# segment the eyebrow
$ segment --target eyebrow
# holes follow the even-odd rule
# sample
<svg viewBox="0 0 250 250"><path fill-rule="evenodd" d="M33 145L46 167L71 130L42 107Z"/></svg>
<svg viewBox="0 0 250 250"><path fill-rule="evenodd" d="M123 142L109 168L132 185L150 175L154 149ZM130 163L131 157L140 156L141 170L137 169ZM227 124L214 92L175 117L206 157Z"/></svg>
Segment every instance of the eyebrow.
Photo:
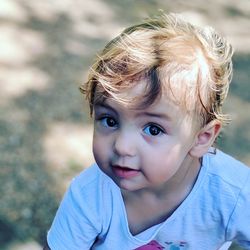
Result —
<svg viewBox="0 0 250 250"><path fill-rule="evenodd" d="M137 115L140 116L147 116L157 118L163 119L171 121L172 120L170 116L164 113L160 113L147 111L142 111L144 112L141 112Z"/></svg>
<svg viewBox="0 0 250 250"><path fill-rule="evenodd" d="M172 120L170 116L165 113L161 113L146 111L140 110L139 112L138 110L138 115L136 116L141 117L146 116L155 118L164 119L170 121ZM117 114L117 110L110 105L104 102L98 102L100 103L96 103L95 106L96 107L104 108L108 109Z"/></svg>
<svg viewBox="0 0 250 250"><path fill-rule="evenodd" d="M108 104L104 102L99 102L94 105L94 109L99 107L100 108L105 108L110 110L115 113L117 113L116 109L111 106Z"/></svg>

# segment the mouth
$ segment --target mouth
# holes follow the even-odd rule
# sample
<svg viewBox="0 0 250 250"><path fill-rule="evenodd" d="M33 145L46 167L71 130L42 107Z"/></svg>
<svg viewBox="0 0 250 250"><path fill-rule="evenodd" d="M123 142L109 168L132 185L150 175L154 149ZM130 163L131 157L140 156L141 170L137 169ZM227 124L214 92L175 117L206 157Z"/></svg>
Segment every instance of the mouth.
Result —
<svg viewBox="0 0 250 250"><path fill-rule="evenodd" d="M121 178L130 178L134 177L138 175L140 171L138 170L123 166L113 165L112 168L113 173L118 177Z"/></svg>

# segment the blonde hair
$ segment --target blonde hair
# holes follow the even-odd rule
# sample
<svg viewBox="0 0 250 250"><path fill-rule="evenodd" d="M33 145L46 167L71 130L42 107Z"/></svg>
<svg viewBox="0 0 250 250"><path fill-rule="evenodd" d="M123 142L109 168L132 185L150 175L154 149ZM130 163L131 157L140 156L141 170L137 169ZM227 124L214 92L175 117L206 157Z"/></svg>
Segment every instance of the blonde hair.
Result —
<svg viewBox="0 0 250 250"><path fill-rule="evenodd" d="M177 103L184 106L187 110L195 112L200 118L202 125L206 124L212 120L217 119L223 122L228 121L228 117L222 113L221 107L227 95L229 84L232 78L232 55L233 53L231 45L212 28L208 27L202 28L195 26L184 20L178 14L163 14L126 29L118 36L109 42L104 49L98 56L96 61L91 68L87 82L79 88L85 95L90 104L91 114L93 109L93 105L99 100L107 97L116 99L118 101L141 106L150 105L160 96L165 93ZM147 83L144 95L136 98L132 100L121 98L121 94L136 85L141 78L145 78Z"/></svg>

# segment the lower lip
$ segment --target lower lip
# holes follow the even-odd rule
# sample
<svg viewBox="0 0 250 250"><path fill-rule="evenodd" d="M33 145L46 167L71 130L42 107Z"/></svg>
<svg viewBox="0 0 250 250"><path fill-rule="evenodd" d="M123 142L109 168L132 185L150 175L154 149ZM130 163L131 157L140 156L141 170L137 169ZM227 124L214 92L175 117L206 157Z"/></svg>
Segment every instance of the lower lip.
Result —
<svg viewBox="0 0 250 250"><path fill-rule="evenodd" d="M137 176L140 173L138 172L140 171L131 169L118 167L113 167L113 171L115 175L121 178L129 178Z"/></svg>

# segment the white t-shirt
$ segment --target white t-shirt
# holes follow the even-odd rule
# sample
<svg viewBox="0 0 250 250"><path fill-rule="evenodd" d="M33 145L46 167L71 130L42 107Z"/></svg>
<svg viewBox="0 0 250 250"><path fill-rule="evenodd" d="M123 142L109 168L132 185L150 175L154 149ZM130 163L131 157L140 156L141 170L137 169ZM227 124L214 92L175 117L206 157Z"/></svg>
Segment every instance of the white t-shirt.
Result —
<svg viewBox="0 0 250 250"><path fill-rule="evenodd" d="M206 249L213 250L217 249L227 241L235 241L245 249L250 249L250 168L218 150L216 154L208 153L203 157L203 163L197 180L191 192L183 202L165 222L154 226L137 235L132 235L129 230L125 207L119 187L94 164L83 172L73 180L61 203L47 237L48 243L52 250L80 250L94 249L101 250L164 249L174 250L183 249Z"/></svg>

